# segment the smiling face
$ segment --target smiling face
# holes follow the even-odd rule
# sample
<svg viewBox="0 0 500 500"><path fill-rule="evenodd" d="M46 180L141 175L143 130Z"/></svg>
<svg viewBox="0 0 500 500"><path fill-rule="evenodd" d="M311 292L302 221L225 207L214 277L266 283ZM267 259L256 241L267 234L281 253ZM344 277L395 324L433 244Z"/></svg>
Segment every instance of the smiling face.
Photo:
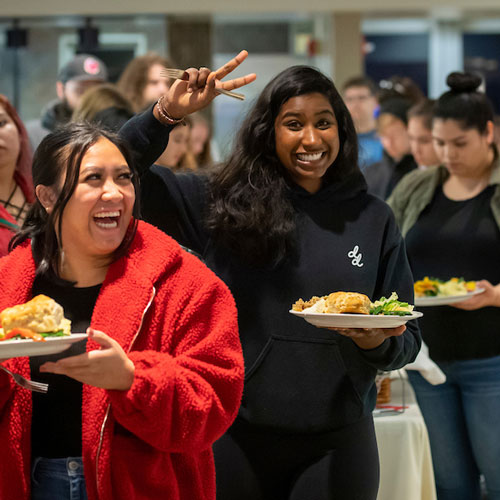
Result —
<svg viewBox="0 0 500 500"><path fill-rule="evenodd" d="M9 168L13 169L15 168L20 151L20 139L19 132L13 120L2 105L0 103L0 168Z"/></svg>
<svg viewBox="0 0 500 500"><path fill-rule="evenodd" d="M112 257L124 238L131 219L135 198L135 192L131 177L131 171L125 159L117 147L107 139L102 138L89 148L82 160L77 185L63 212L62 219L62 242L65 254L78 258L85 262L95 258Z"/></svg>
<svg viewBox="0 0 500 500"><path fill-rule="evenodd" d="M482 135L476 128L468 129L463 129L460 123L452 119L445 120L435 118L433 122L433 128L432 133L434 140L434 145L436 152L441 164L445 166L452 175L467 177L476 177L482 175L491 165L493 154L492 146L494 135L492 122L488 122L486 131Z"/></svg>
<svg viewBox="0 0 500 500"><path fill-rule="evenodd" d="M340 147L337 121L332 107L329 101L322 93L312 93L291 98L283 104L275 121L275 141L276 153L281 163L288 171L293 181L306 190L313 193L320 189L323 177L337 157Z"/></svg>

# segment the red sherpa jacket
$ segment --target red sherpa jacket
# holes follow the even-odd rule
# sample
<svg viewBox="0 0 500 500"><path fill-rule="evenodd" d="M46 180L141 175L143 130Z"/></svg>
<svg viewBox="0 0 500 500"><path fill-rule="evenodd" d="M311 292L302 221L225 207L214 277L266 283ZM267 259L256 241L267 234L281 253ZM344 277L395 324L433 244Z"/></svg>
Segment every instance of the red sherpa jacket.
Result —
<svg viewBox="0 0 500 500"><path fill-rule="evenodd" d="M215 475L211 445L228 427L236 416L243 388L243 359L238 335L236 307L228 288L194 256L183 251L175 241L150 225L140 221L136 236L128 253L110 266L96 303L91 322L92 327L104 332L117 340L135 364L135 379L129 391L106 390L84 385L82 411L82 446L85 476L89 500L179 499L188 500L215 500ZM30 499L30 426L32 407L31 393L15 385L9 376L1 371L0 376L0 498L7 500ZM35 267L29 244L24 244L0 260L0 310L30 300ZM28 358L15 358L6 362L7 367L27 377L30 373ZM100 348L95 342L88 342L87 350Z"/></svg>

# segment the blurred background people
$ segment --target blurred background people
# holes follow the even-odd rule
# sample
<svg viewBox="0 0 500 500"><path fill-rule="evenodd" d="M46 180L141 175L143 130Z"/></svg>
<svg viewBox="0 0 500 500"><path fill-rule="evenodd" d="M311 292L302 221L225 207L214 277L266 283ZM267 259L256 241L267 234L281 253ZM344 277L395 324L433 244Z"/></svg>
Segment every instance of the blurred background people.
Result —
<svg viewBox="0 0 500 500"><path fill-rule="evenodd" d="M379 82L379 89L377 97L380 103L386 100L394 98L403 98L407 100L412 104L415 104L425 97L425 95L415 81L410 78L405 76L394 75L386 79L384 79Z"/></svg>
<svg viewBox="0 0 500 500"><path fill-rule="evenodd" d="M214 159L212 156L212 151L213 147L212 142L212 132L211 127L207 119L200 112L190 115L192 126L191 125L190 146L190 150L198 167L201 168L212 166Z"/></svg>
<svg viewBox="0 0 500 500"><path fill-rule="evenodd" d="M28 121L26 127L32 149L35 150L45 135L54 130L57 126L69 123L74 110L78 105L85 91L91 87L108 81L108 73L106 65L98 58L92 55L81 54L76 56L61 68L57 76L56 87L57 99L47 104L43 111L40 119Z"/></svg>
<svg viewBox="0 0 500 500"><path fill-rule="evenodd" d="M390 97L381 102L379 115L377 119L377 131L384 149L383 158L380 162L371 165L365 169L364 173L368 186L369 192L383 199L388 198L397 183L409 172L415 169L417 165L411 154L410 143L407 127L407 113L411 106L411 101L401 97Z"/></svg>
<svg viewBox="0 0 500 500"><path fill-rule="evenodd" d="M152 52L135 58L128 63L120 77L117 83L119 89L131 103L135 113L142 111L149 105L158 100L161 95L165 94L170 85L169 80L161 75L161 70L165 67L172 67L172 63L166 58L156 53Z"/></svg>
<svg viewBox="0 0 500 500"><path fill-rule="evenodd" d="M99 124L109 130L118 131L124 123L134 115L131 103L128 100L119 90L116 85L109 83L94 86L85 92L79 104L73 112L71 121L86 121Z"/></svg>
<svg viewBox="0 0 500 500"><path fill-rule="evenodd" d="M374 82L369 78L362 76L350 78L343 86L343 98L353 120L357 134L358 140L358 159L359 165L362 171L369 165L381 161L383 154L383 147L377 134L376 125L376 114L378 107L378 102L376 96L377 92L377 88Z"/></svg>
<svg viewBox="0 0 500 500"><path fill-rule="evenodd" d="M494 119L494 131L495 143L497 146L497 148L500 148L500 115L496 115Z"/></svg>
<svg viewBox="0 0 500 500"><path fill-rule="evenodd" d="M407 126L411 152L414 159L417 164L419 169L424 169L439 165L439 159L435 151L432 134L432 127L434 100L423 98L409 109L407 114L408 118L408 128Z"/></svg>
<svg viewBox="0 0 500 500"><path fill-rule="evenodd" d="M197 170L198 165L195 160L194 156L190 150L190 139L192 128L192 123L189 117L184 117L185 126L180 125L176 127L170 132L168 144L161 156L156 160L155 164L160 166L167 167L175 171L188 170Z"/></svg>
<svg viewBox="0 0 500 500"><path fill-rule="evenodd" d="M439 500L481 500L480 473L485 477L489 500L500 500L500 476L497 471L500 460L500 427L497 422L500 411L500 336L497 331L500 320L500 167L498 153L494 140L493 110L485 94L477 90L481 83L480 77L467 73L451 73L446 80L450 90L441 95L434 109L432 131L434 143L440 166L432 169L418 170L407 175L395 189L389 201L406 241L407 252L415 281L428 276L446 280L456 277L477 281L484 292L451 306L426 307L424 316L419 321L424 342L428 345L430 356L446 375L446 383L432 386L416 371L407 371L429 432L438 496Z"/></svg>
<svg viewBox="0 0 500 500"><path fill-rule="evenodd" d="M24 222L29 206L34 200L34 194L31 173L31 167L32 155L26 130L16 111L6 97L0 94L0 257L8 253L8 245L15 232Z"/></svg>

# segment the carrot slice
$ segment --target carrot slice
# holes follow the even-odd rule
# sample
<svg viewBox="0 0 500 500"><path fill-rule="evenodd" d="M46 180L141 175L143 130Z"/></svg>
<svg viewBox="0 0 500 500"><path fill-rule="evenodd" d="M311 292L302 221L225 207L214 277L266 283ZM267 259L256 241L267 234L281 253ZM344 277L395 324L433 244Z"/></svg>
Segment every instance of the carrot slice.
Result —
<svg viewBox="0 0 500 500"><path fill-rule="evenodd" d="M32 331L32 330L25 328L18 327L13 329L4 336L1 340L3 341L14 337L18 335L24 338L30 338L34 341L45 341L44 337L38 333Z"/></svg>

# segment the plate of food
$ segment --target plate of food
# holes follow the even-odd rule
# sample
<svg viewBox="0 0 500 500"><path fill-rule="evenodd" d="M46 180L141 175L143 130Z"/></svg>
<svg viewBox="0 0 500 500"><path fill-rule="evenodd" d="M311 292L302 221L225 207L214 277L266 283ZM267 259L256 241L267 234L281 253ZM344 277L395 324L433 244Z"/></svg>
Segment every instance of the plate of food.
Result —
<svg viewBox="0 0 500 500"><path fill-rule="evenodd" d="M293 304L292 308L289 312L318 327L341 328L392 328L404 325L407 321L420 318L423 314L414 310L414 306L398 300L398 295L394 291L389 298L383 297L372 303L367 295L353 292L335 292L326 296L320 297L313 297L307 301L300 299Z"/></svg>
<svg viewBox="0 0 500 500"><path fill-rule="evenodd" d="M430 278L426 276L424 279L414 282L415 300L415 305L423 307L430 306L450 305L456 303L466 300L471 297L484 292L484 288L477 287L476 281L467 281L462 278L452 278L446 281L435 278Z"/></svg>
<svg viewBox="0 0 500 500"><path fill-rule="evenodd" d="M71 333L71 321L64 317L63 307L52 299L44 295L38 295L28 302L5 309L0 313L0 359L25 356L38 356L58 353L66 349L72 344L87 338L87 334L81 333Z"/></svg>

